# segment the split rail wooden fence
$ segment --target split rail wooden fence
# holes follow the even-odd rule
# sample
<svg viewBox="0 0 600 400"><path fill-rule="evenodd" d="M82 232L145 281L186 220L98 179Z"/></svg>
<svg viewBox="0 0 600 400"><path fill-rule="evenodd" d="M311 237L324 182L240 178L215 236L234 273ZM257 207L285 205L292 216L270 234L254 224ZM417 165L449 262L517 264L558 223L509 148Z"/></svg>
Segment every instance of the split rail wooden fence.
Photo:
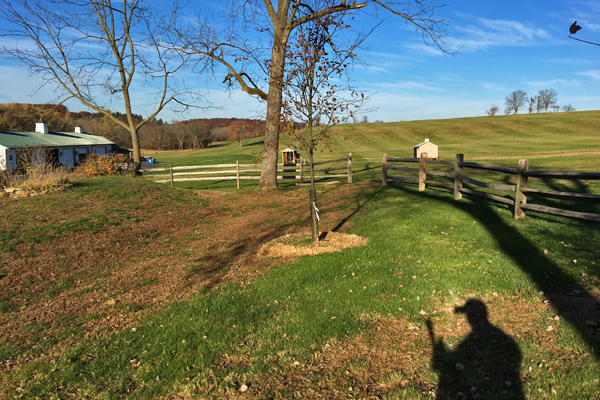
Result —
<svg viewBox="0 0 600 400"><path fill-rule="evenodd" d="M237 180L237 188L240 189L240 180L260 180L261 164L241 164L237 160L235 164L202 165L190 166L182 166L174 167L171 163L167 168L164 164L142 170L142 176L160 183L170 183L173 187L175 182L219 180L217 181ZM313 166L321 166L314 170L319 173L314 178L319 180L346 176L348 183L352 183L352 156L350 152L347 158L315 162ZM301 184L309 178L310 168L308 163L303 161L297 166L289 166L278 164L277 179L288 179L299 180ZM330 171L347 171L341 174L331 174ZM326 165L344 162L344 165L324 166ZM167 174L157 174L155 173L169 171Z"/></svg>
<svg viewBox="0 0 600 400"><path fill-rule="evenodd" d="M560 208L530 203L530 197L537 197L573 201L580 201L600 203L600 195L596 194L535 189L529 187L529 178L537 178L546 181L556 179L566 181L576 182L591 180L600 180L600 173L576 172L530 171L528 160L523 159L518 161L518 168L513 168L470 162L464 162L464 154L457 154L454 161L428 160L426 154L422 154L420 159L389 158L387 152L383 157L383 173L382 184L387 186L388 180L418 184L420 191L424 191L428 185L453 190L455 200L460 200L463 194L472 195L509 205L514 208L514 219L525 217L525 211L529 210L544 213L600 222L600 214L568 210ZM474 170L504 174L513 176L514 184L506 183L488 183L465 175L467 170ZM400 172L418 174L418 177L413 177L390 175L390 173ZM402 163L419 163L418 168L402 167L393 166ZM435 170L428 167L436 165L446 166L451 171ZM500 196L489 191L511 193L513 198ZM446 182L428 179L432 176L448 178ZM487 189L488 192L465 187L465 185Z"/></svg>

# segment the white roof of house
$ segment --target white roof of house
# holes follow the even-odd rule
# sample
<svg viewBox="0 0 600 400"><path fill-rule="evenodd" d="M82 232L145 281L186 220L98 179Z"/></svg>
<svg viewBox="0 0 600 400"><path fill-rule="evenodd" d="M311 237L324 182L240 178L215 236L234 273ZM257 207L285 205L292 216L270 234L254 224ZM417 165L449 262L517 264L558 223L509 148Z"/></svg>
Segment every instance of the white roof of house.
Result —
<svg viewBox="0 0 600 400"><path fill-rule="evenodd" d="M32 132L0 131L0 146L10 149L26 147L40 146L49 147L71 147L101 145L112 145L114 143L104 137L90 133L62 132L50 132L46 133Z"/></svg>

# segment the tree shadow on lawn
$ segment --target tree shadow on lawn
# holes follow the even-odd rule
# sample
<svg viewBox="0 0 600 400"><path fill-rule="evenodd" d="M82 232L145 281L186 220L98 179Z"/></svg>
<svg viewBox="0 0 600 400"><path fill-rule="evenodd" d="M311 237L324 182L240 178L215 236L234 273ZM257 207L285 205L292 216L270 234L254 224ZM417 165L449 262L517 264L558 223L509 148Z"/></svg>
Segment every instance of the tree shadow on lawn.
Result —
<svg viewBox="0 0 600 400"><path fill-rule="evenodd" d="M249 234L239 239L227 243L224 247L217 244L210 246L207 250L206 255L193 260L194 265L187 276L197 275L207 280L205 287L211 289L216 285L226 280L242 275L251 275L254 270L269 267L272 262L262 259L258 260L255 256L259 247L264 244L285 234L291 226L284 225L265 230L265 226L257 227L253 232L262 232L258 234Z"/></svg>
<svg viewBox="0 0 600 400"><path fill-rule="evenodd" d="M447 193L436 193L435 189L430 189L426 192L415 193L417 189L399 185L389 186L393 190L419 195L424 198L446 203L469 214L483 225L496 241L504 254L511 258L514 262L532 281L544 295L558 315L572 323L595 357L600 360L600 338L586 322L593 321L597 324L600 320L600 305L595 297L575 279L563 271L557 264L546 257L541 256L541 251L534 243L520 232L497 215L498 206L489 202L477 199L473 200L468 198L457 201L449 197ZM527 218L542 218L534 215L529 214Z"/></svg>
<svg viewBox="0 0 600 400"><path fill-rule="evenodd" d="M337 232L353 217L363 209L363 208L383 191L383 187L379 186L374 189L369 191L369 193L366 197L364 196L359 196L354 200L356 207L352 212L345 217L341 219L339 223L330 231Z"/></svg>

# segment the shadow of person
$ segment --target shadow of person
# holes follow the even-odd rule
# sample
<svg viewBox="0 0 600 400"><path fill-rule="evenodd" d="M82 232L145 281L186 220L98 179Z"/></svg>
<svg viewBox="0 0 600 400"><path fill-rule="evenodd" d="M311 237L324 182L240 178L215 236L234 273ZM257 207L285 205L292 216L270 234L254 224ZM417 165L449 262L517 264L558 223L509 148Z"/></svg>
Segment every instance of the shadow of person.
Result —
<svg viewBox="0 0 600 400"><path fill-rule="evenodd" d="M482 301L475 299L469 299L464 306L455 308L455 313L465 313L472 330L464 341L459 344L454 350L449 349L442 340L435 340L432 322L427 320L429 331L433 346L433 368L438 371L439 379L436 400L487 399L525 399L522 389L520 377L521 353L515 341L501 330L490 323L488 319L486 306Z"/></svg>

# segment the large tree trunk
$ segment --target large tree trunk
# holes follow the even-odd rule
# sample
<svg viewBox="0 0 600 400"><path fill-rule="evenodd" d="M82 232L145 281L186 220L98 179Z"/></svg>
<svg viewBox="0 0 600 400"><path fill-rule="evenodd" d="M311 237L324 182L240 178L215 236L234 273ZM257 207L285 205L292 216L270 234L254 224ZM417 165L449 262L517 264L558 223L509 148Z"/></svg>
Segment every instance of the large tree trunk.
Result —
<svg viewBox="0 0 600 400"><path fill-rule="evenodd" d="M141 155L140 148L138 131L135 123L132 117L128 116L129 124L129 130L131 134L132 146L133 150L134 162L134 167L135 175L141 175Z"/></svg>
<svg viewBox="0 0 600 400"><path fill-rule="evenodd" d="M277 166L279 147L279 133L282 102L282 91L283 77L285 65L285 44L276 41L272 48L271 69L271 73L267 104L266 125L264 144L263 157L261 169L261 176L258 187L262 189L271 189L277 187Z"/></svg>

